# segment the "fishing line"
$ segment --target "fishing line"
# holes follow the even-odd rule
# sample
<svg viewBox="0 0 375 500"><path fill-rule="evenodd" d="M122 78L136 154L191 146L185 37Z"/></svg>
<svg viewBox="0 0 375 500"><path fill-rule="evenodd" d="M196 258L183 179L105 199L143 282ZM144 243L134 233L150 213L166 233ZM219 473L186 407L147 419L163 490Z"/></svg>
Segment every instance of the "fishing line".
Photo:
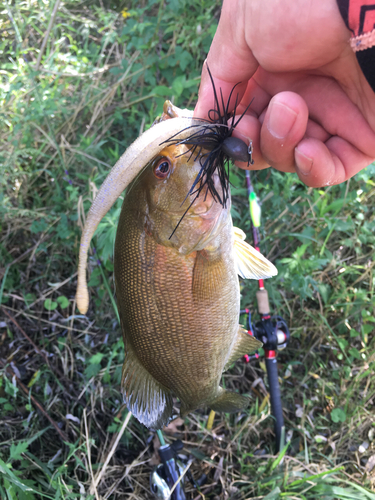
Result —
<svg viewBox="0 0 375 500"><path fill-rule="evenodd" d="M290 338L290 333L286 322L281 316L271 316L268 296L268 292L265 288L263 279L258 279L258 290L256 294L257 305L261 320L252 325L249 316L249 324L253 333L254 337L263 342L263 346L268 379L271 408L275 420L274 425L277 451L280 451L285 446L285 429L279 383L277 361L277 351L286 348ZM261 210L251 179L250 171L246 171L246 183L248 194L249 204L250 220L253 236L253 243L256 250L260 251L259 246L260 242ZM247 356L246 363L253 357Z"/></svg>

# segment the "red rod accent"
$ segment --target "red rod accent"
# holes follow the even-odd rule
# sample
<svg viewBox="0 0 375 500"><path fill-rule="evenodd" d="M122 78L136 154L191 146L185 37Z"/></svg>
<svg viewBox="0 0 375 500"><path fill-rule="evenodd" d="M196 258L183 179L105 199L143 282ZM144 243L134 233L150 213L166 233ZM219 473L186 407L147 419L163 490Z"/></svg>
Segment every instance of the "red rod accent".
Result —
<svg viewBox="0 0 375 500"><path fill-rule="evenodd" d="M272 350L265 350L265 355L266 359L275 359L276 357L276 351Z"/></svg>
<svg viewBox="0 0 375 500"><path fill-rule="evenodd" d="M264 289L264 283L263 279L259 279L258 282L259 289L262 289L260 290Z"/></svg>

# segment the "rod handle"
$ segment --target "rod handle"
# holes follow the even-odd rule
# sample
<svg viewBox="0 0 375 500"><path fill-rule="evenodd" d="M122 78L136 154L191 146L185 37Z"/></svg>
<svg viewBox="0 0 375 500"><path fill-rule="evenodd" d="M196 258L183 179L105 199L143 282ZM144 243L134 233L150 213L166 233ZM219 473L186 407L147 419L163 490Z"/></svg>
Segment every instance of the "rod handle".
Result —
<svg viewBox="0 0 375 500"><path fill-rule="evenodd" d="M258 290L256 293L256 298L258 307L258 311L260 315L268 315L270 312L269 302L268 297L268 293L266 289L261 289L263 290Z"/></svg>

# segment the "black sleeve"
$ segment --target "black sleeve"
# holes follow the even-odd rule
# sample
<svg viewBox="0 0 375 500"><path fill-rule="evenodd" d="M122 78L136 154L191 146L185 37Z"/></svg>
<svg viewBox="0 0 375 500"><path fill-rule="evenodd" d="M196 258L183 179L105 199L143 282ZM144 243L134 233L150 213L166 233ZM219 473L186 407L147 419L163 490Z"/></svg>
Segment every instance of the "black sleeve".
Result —
<svg viewBox="0 0 375 500"><path fill-rule="evenodd" d="M360 66L367 80L375 92L375 0L337 0L337 4L342 17L347 27L352 33L351 45L355 53Z"/></svg>

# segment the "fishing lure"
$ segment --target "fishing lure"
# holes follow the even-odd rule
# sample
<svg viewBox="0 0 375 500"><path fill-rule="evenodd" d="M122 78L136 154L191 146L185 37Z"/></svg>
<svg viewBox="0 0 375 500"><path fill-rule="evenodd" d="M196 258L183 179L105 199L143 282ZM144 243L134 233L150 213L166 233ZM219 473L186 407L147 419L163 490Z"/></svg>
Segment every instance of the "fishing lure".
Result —
<svg viewBox="0 0 375 500"><path fill-rule="evenodd" d="M200 119L203 124L190 126L174 135L162 143L168 145L179 145L183 144L189 146L188 150L181 154L190 155L189 159L194 156L194 161L199 158L201 167L184 201L190 196L195 195L170 237L174 234L183 218L204 189L210 192L216 202L220 203L225 209L229 196L229 170L230 160L235 161L247 162L248 166L254 163L252 156L253 152L252 140L248 145L242 140L232 134L252 104L252 100L239 118L235 119L238 103L238 93L235 102L233 111L229 112L229 106L238 83L232 88L226 105L220 88L220 102L210 69L207 64L208 71L214 94L214 108L209 111L208 116L209 120ZM213 180L214 173L219 176L222 195L218 193ZM181 133L186 134L191 128L191 134L181 139Z"/></svg>

